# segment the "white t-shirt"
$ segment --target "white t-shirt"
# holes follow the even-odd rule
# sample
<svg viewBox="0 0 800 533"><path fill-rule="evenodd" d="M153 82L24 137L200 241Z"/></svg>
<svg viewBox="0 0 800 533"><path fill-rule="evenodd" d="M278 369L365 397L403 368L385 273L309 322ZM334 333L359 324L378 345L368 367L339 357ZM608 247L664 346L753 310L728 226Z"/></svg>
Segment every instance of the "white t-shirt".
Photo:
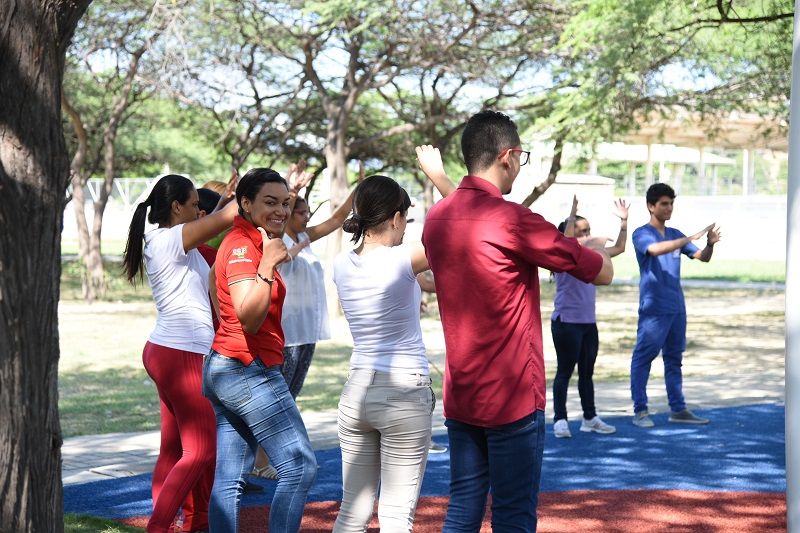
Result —
<svg viewBox="0 0 800 533"><path fill-rule="evenodd" d="M285 338L284 346L293 346L307 344L315 344L320 340L331 339L323 272L320 262L309 246L305 246L291 262L284 263L278 268L286 287L286 296L283 306L281 323ZM287 249L298 244L288 235L284 234L283 239ZM298 238L300 242L308 237L306 233L299 233Z"/></svg>
<svg viewBox="0 0 800 533"><path fill-rule="evenodd" d="M340 253L334 261L334 278L343 310L349 324L354 343L350 368L382 371L430 374L419 319L421 292L412 269L409 247L402 245L393 247L379 247L359 257L354 251Z"/></svg>
<svg viewBox="0 0 800 533"><path fill-rule="evenodd" d="M208 282L209 266L200 253L195 249L184 253L181 224L170 228L160 228L144 234L145 243L144 254L147 274L158 312L156 327L149 337L150 342L164 347L204 354L209 352L214 336L208 292Z"/></svg>

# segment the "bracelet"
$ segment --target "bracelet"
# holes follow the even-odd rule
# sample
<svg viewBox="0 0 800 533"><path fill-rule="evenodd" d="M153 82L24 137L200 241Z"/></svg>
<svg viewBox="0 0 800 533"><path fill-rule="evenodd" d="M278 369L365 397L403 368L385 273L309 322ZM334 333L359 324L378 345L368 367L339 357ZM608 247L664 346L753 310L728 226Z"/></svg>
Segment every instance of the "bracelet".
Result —
<svg viewBox="0 0 800 533"><path fill-rule="evenodd" d="M271 285L275 280L275 278L270 279L263 275L259 272L257 271L256 273L258 277L259 278L263 281Z"/></svg>
<svg viewBox="0 0 800 533"><path fill-rule="evenodd" d="M622 228L621 226L620 231L627 231L627 227Z"/></svg>
<svg viewBox="0 0 800 533"><path fill-rule="evenodd" d="M713 248L714 244L707 241L707 247L709 247Z"/></svg>

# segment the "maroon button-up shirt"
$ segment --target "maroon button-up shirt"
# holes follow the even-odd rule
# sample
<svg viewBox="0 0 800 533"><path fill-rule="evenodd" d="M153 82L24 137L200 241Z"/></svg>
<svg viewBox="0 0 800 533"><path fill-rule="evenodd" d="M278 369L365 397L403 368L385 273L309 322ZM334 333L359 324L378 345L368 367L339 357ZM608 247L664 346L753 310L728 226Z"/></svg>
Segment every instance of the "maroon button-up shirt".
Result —
<svg viewBox="0 0 800 533"><path fill-rule="evenodd" d="M557 272L569 272L573 277L591 283L601 270L603 260L599 254L562 235L553 225L521 205L505 200L494 185L480 177L466 176L457 190L435 205L427 215L422 237L430 267L434 274L447 351L443 393L445 418L483 427L493 427L513 422L545 407L546 387L544 370L538 266Z"/></svg>

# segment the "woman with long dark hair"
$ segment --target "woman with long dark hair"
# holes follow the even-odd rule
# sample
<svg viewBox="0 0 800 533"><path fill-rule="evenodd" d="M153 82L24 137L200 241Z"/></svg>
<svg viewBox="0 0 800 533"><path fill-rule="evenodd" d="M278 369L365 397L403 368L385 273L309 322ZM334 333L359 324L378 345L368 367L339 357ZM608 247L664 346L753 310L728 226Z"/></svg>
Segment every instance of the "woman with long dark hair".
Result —
<svg viewBox="0 0 800 533"><path fill-rule="evenodd" d="M283 359L284 338L281 323L282 305L287 291L277 267L289 258L287 249L280 237L290 213L290 193L286 182L276 171L265 168L248 170L235 191L239 214L219 247L214 273L220 313L220 323L211 350L204 363L203 376L203 391L213 406L217 421L217 463L210 505L211 532L238 532L240 497L248 475L252 472L258 444L264 449L280 476L270 510L269 531L293 532L299 530L307 495L316 475L317 463L302 419L280 370Z"/></svg>
<svg viewBox="0 0 800 533"><path fill-rule="evenodd" d="M380 491L378 516L383 531L411 531L427 458L431 435L431 417L435 404L425 347L423 343L419 319L421 291L415 276L429 268L422 243L403 244L410 198L400 185L387 176L371 176L358 185L354 193L353 214L343 225L344 231L354 234L351 241L359 245L353 250L339 254L334 262L334 282L354 340L349 375L339 402L338 429L342 455L343 499L333 532L364 531L371 519L379 485Z"/></svg>
<svg viewBox="0 0 800 533"><path fill-rule="evenodd" d="M137 206L131 222L123 262L123 270L130 282L142 281L146 270L158 313L157 323L143 351L143 364L158 389L161 414L161 449L154 469L152 486L153 512L145 531L159 533L171 531L174 519L186 497L190 494L194 505L183 521L183 531L201 531L208 527L208 504L216 453L215 420L211 405L202 395L202 363L211 346L214 334L208 291L208 265L196 248L231 226L236 211L233 203L217 212L199 219L198 194L191 180L178 175L168 175L159 179L146 200ZM145 234L145 220L159 227Z"/></svg>

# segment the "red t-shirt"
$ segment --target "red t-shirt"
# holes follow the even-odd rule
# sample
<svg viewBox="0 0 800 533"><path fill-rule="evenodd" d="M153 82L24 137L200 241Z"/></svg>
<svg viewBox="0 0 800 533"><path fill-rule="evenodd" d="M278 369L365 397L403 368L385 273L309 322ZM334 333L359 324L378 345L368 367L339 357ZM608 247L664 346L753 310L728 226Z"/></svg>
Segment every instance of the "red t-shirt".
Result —
<svg viewBox="0 0 800 533"><path fill-rule="evenodd" d="M226 235L219 248L215 267L217 292L220 308L220 326L217 330L212 346L214 350L225 356L238 359L247 366L258 356L268 366L283 364L284 335L281 326L281 313L286 292L286 288L277 270L275 272L275 281L272 286L270 307L266 318L255 335L244 331L235 313L231 299L229 285L246 280L256 280L256 272L263 253L261 233L241 216L236 216L232 230Z"/></svg>
<svg viewBox="0 0 800 533"><path fill-rule="evenodd" d="M426 218L422 238L428 260L436 281L437 295L447 350L443 395L444 414L447 418L482 427L494 427L515 421L545 407L546 387L544 368L538 266L557 272L568 272L577 279L590 283L602 268L602 256L564 236L551 224L521 205L505 200L494 185L478 177L466 176L457 190L432 207Z"/></svg>

